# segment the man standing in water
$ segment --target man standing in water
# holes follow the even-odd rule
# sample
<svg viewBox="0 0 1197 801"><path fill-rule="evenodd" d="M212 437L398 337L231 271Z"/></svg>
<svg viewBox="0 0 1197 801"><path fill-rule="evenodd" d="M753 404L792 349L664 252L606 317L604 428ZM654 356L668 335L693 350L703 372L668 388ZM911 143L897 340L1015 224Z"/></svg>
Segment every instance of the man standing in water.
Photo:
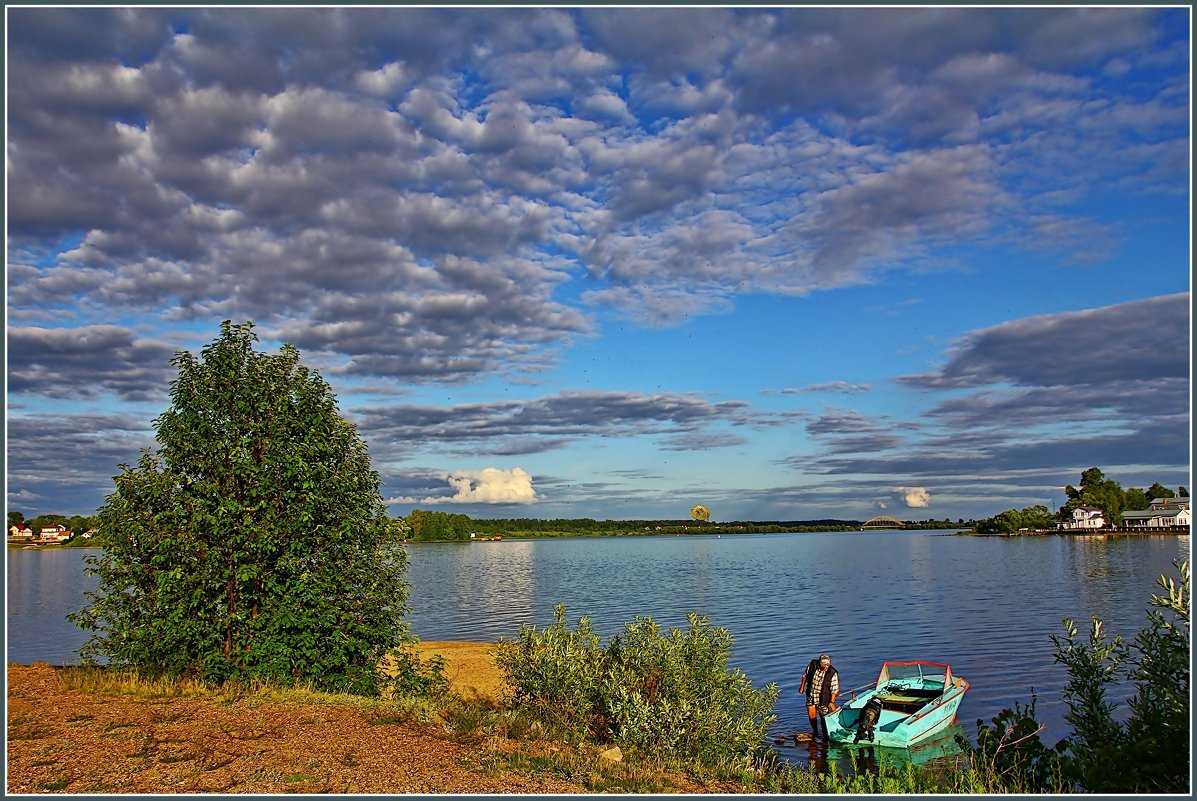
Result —
<svg viewBox="0 0 1197 801"><path fill-rule="evenodd" d="M822 652L818 658L810 662L799 686L799 694L805 693L808 716L815 738L829 739L825 716L836 711L836 702L839 692L838 672L832 665L830 655Z"/></svg>

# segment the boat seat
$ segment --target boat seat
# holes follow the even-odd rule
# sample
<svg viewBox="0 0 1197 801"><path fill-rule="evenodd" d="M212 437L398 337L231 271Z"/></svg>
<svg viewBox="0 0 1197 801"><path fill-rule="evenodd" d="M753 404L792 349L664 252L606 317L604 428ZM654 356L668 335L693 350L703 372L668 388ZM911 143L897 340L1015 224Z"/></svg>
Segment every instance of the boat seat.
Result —
<svg viewBox="0 0 1197 801"><path fill-rule="evenodd" d="M926 702L928 698L924 696L901 694L885 694L877 696L880 701L884 704L921 704Z"/></svg>

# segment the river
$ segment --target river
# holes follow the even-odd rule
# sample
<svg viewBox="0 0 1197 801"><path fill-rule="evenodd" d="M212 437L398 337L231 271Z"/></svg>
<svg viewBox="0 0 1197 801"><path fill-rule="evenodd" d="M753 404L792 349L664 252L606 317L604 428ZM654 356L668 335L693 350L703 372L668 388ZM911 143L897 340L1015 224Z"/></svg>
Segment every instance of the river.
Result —
<svg viewBox="0 0 1197 801"><path fill-rule="evenodd" d="M1155 578L1190 551L1189 536L987 538L950 535L944 532L874 531L861 533L595 538L409 545L412 627L424 640L491 640L514 635L521 624L550 622L554 603L565 602L571 617L590 615L599 634L610 635L635 615L650 615L663 624L681 625L691 609L732 630L736 641L733 659L758 685L776 681L782 688L775 735L807 728L796 686L805 663L820 651L831 652L846 689L872 681L884 659L944 660L972 684L957 718L971 735L976 722L1036 693L1049 744L1067 733L1059 696L1067 675L1053 660L1049 634L1059 632L1061 618L1103 617L1109 631L1130 637L1142 625ZM85 636L64 618L81 605L92 580L84 572L85 549L24 550L8 548L8 661L44 660L57 664L74 662Z"/></svg>

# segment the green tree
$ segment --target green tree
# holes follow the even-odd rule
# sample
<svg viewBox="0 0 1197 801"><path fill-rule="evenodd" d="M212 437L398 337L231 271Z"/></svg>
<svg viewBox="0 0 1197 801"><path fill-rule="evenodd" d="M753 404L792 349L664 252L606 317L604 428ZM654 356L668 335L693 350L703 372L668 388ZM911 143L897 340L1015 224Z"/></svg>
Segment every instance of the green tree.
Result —
<svg viewBox="0 0 1197 801"><path fill-rule="evenodd" d="M1170 489L1155 481L1146 492L1147 497L1151 500L1162 498L1171 498L1175 497L1175 493Z"/></svg>
<svg viewBox="0 0 1197 801"><path fill-rule="evenodd" d="M198 355L180 351L172 361L178 372L171 385L171 406L155 420L157 452L145 452L135 466L124 465L98 517L104 556L89 561L99 584L87 607L71 619L94 634L82 654L150 675L195 676L207 681L256 679L280 683L306 682L325 690L375 694L388 682L379 669L382 657L414 640L402 619L407 599L405 553L387 543L388 525L377 476L356 428L340 416L332 390L318 373L301 364L299 351L285 344L278 353L258 353L252 325L223 322L219 336ZM415 657L401 649L397 673L401 679L413 676Z"/></svg>
<svg viewBox="0 0 1197 801"><path fill-rule="evenodd" d="M9 511L7 514L7 523L8 527L17 526L21 526L25 523L24 513L17 511Z"/></svg>
<svg viewBox="0 0 1197 801"><path fill-rule="evenodd" d="M66 525L67 518L63 515L55 514L43 514L35 517L26 524L33 530L35 534L43 528L47 528L59 525Z"/></svg>
<svg viewBox="0 0 1197 801"><path fill-rule="evenodd" d="M394 539L400 541L404 541L410 538L412 533L411 526L405 517L396 517L389 520L390 532L390 536Z"/></svg>
<svg viewBox="0 0 1197 801"><path fill-rule="evenodd" d="M1127 489L1124 494L1124 502L1123 507L1124 511L1133 511L1144 510L1149 507L1149 499L1143 489L1131 487Z"/></svg>
<svg viewBox="0 0 1197 801"><path fill-rule="evenodd" d="M1189 493L1186 487L1182 485L1178 487L1178 493L1179 497L1184 498L1189 497Z"/></svg>
<svg viewBox="0 0 1197 801"><path fill-rule="evenodd" d="M95 516L73 515L66 519L63 524L74 534L78 535L95 526Z"/></svg>
<svg viewBox="0 0 1197 801"><path fill-rule="evenodd" d="M1049 509L1042 505L1033 505L1020 510L1016 509L1011 509L977 524L977 532L984 534L1012 534L1023 528L1032 529L1047 529L1053 527L1054 519Z"/></svg>
<svg viewBox="0 0 1197 801"><path fill-rule="evenodd" d="M474 526L474 522L467 515L413 509L407 519L411 531L411 538L419 541L468 540L470 532Z"/></svg>
<svg viewBox="0 0 1197 801"><path fill-rule="evenodd" d="M1101 509L1107 523L1116 525L1121 522L1121 513L1124 508L1124 495L1121 487L1117 482L1105 478L1104 473L1095 466L1082 472L1079 489L1069 485L1064 488L1068 499L1057 515L1062 519L1067 519L1078 506L1092 506Z"/></svg>
<svg viewBox="0 0 1197 801"><path fill-rule="evenodd" d="M1098 487L1104 483L1105 479L1103 471L1096 467L1092 467L1082 472L1080 484L1082 493L1085 489Z"/></svg>

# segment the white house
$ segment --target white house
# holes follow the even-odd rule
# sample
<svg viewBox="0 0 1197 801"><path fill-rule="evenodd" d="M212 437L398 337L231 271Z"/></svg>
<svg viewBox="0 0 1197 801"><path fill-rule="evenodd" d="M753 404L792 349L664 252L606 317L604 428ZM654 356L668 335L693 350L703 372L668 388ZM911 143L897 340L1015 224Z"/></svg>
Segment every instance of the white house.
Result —
<svg viewBox="0 0 1197 801"><path fill-rule="evenodd" d="M1089 506L1080 506L1073 510L1071 519L1061 524L1061 529L1072 530L1079 530L1102 529L1106 525L1103 512L1100 508Z"/></svg>
<svg viewBox="0 0 1197 801"><path fill-rule="evenodd" d="M33 532L28 526L19 526L15 525L10 528L10 533L9 538L13 540L31 540L33 537Z"/></svg>
<svg viewBox="0 0 1197 801"><path fill-rule="evenodd" d="M44 541L55 541L60 542L70 539L72 533L64 526L60 524L51 527L47 527L39 529L39 538Z"/></svg>
<svg viewBox="0 0 1197 801"><path fill-rule="evenodd" d="M1123 527L1130 530L1144 530L1183 527L1191 526L1191 517L1190 500L1186 498L1159 498L1151 500L1148 510L1122 512Z"/></svg>

